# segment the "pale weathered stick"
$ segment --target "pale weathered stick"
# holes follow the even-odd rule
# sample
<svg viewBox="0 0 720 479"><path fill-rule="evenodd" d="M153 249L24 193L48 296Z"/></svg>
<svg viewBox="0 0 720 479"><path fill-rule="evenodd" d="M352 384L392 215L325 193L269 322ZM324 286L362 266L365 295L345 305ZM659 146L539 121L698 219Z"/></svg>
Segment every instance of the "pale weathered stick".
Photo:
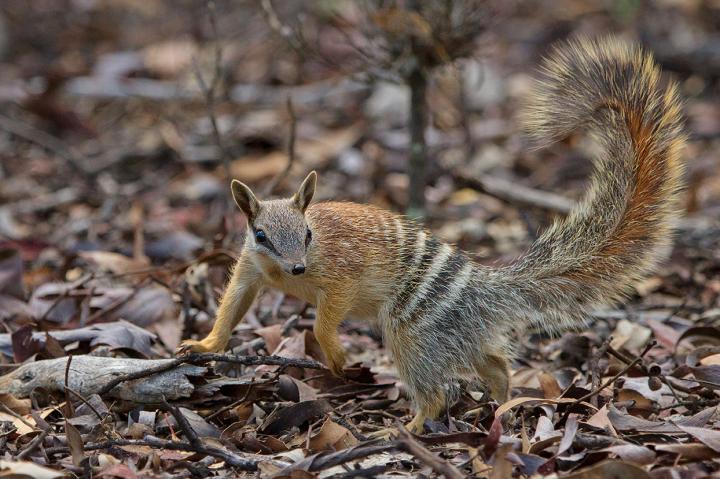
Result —
<svg viewBox="0 0 720 479"><path fill-rule="evenodd" d="M99 393L105 385L114 379L135 372L148 370L175 361L170 359L150 360L79 355L73 357L68 378L68 386L79 395L88 396ZM181 364L170 370L147 377L119 385L110 392L110 396L120 399L143 403L162 402L163 397L171 400L189 396L194 390L192 383L188 380L188 376L200 376L205 373L206 368L188 364ZM0 393L9 393L19 397L28 397L33 390L40 387L51 392L65 393L65 369L69 358L58 358L27 363L7 375L0 377Z"/></svg>
<svg viewBox="0 0 720 479"><path fill-rule="evenodd" d="M468 187L510 203L536 207L563 214L568 214L574 205L574 201L561 195L531 188L508 180L488 175L481 175L477 177L469 177L453 172L453 179L462 187Z"/></svg>

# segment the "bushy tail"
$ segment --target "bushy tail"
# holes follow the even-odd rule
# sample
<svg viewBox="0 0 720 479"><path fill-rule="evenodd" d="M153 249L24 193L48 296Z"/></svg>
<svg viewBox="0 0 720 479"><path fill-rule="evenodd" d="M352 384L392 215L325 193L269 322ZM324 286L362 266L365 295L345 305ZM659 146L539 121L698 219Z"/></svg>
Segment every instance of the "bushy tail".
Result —
<svg viewBox="0 0 720 479"><path fill-rule="evenodd" d="M672 224L677 212L682 169L679 156L685 141L679 102L675 85L660 87L659 69L650 55L637 47L625 44L612 38L597 41L581 40L567 43L555 49L545 61L525 118L525 125L533 138L545 143L561 139L580 126L587 126L604 150L596 160L589 191L568 217L557 221L535 242L528 253L514 265L500 271L502 279L521 291L522 300L537 312L524 321L539 323L551 330L578 323L589 307L620 300L640 280L654 268L671 244Z"/></svg>

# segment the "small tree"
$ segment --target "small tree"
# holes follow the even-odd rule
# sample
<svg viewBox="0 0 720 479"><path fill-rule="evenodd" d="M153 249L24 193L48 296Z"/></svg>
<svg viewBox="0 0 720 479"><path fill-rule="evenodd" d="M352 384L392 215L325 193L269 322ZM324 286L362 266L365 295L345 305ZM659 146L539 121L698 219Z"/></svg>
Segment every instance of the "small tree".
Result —
<svg viewBox="0 0 720 479"><path fill-rule="evenodd" d="M270 25L304 56L313 55L347 73L365 75L373 79L388 80L404 84L409 88L411 104L408 121L410 144L408 157L409 194L407 208L408 215L417 218L425 218L425 190L427 179L428 150L425 134L429 119L427 96L431 76L438 67L452 64L458 59L473 54L477 37L489 27L491 20L498 18L498 7L486 0L453 0L437 1L401 0L367 0L343 5L353 11L349 18L336 9L324 13L329 23L340 32L353 53L340 64L334 60L327 58L309 37L300 25L291 27L280 20L270 0L262 0Z"/></svg>

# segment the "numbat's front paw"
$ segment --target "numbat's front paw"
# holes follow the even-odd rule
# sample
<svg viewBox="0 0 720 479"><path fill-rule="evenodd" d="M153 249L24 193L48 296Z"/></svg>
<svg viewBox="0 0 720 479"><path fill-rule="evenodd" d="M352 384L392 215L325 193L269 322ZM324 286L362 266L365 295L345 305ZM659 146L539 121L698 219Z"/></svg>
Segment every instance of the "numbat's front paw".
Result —
<svg viewBox="0 0 720 479"><path fill-rule="evenodd" d="M219 347L215 344L204 340L200 341L192 340L184 340L176 350L176 354L179 355L189 353L219 353L224 349Z"/></svg>
<svg viewBox="0 0 720 479"><path fill-rule="evenodd" d="M343 370L345 363L345 356L343 352L339 352L334 354L327 359L327 365L333 375L340 378L344 378L345 374Z"/></svg>

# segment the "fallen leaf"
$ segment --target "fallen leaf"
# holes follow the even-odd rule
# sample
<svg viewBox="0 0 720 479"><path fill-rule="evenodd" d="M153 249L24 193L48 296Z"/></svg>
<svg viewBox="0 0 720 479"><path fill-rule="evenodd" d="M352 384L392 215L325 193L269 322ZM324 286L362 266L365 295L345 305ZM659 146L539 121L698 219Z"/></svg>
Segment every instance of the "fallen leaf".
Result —
<svg viewBox="0 0 720 479"><path fill-rule="evenodd" d="M676 423L675 423L681 430L715 451L720 453L720 431L699 427L686 426Z"/></svg>
<svg viewBox="0 0 720 479"><path fill-rule="evenodd" d="M670 434L683 433L679 426L702 427L712 418L717 408L708 408L703 410L691 417L684 417L674 422L669 422L651 421L635 417L620 411L611 404L609 407L608 417L616 429L620 431L625 431L632 430L640 432L646 432Z"/></svg>
<svg viewBox="0 0 720 479"><path fill-rule="evenodd" d="M38 465L32 462L24 461L14 461L0 460L0 478L23 479L53 479L65 477L64 473Z"/></svg>
<svg viewBox="0 0 720 479"><path fill-rule="evenodd" d="M652 336L652 329L633 322L631 322L626 319L621 319L617 324L615 331L612 334L613 340L610 345L615 349L624 348L631 351L638 350L642 348L649 341Z"/></svg>
<svg viewBox="0 0 720 479"><path fill-rule="evenodd" d="M91 299L90 306L95 309L102 310L108 309L107 314L99 318L105 321L125 320L142 327L167 319L177 318L177 307L170 292L164 286L150 285L138 289L128 288L96 288L97 295ZM120 306L113 307L116 303Z"/></svg>
<svg viewBox="0 0 720 479"><path fill-rule="evenodd" d="M280 408L268 415L259 430L265 434L277 434L295 426L299 426L308 421L319 417L331 411L333 409L326 400L322 399L321 400L307 401Z"/></svg>
<svg viewBox="0 0 720 479"><path fill-rule="evenodd" d="M123 479L137 479L138 477L127 465L123 464L114 464L104 469L97 473L97 477L115 477Z"/></svg>
<svg viewBox="0 0 720 479"><path fill-rule="evenodd" d="M546 399L552 399L560 397L562 395L562 391L556 379L552 374L542 371L538 377L543 394Z"/></svg>
<svg viewBox="0 0 720 479"><path fill-rule="evenodd" d="M71 454L73 463L76 467L80 467L84 457L84 450L82 437L76 428L67 420L65 422L65 430L68 444Z"/></svg>
<svg viewBox="0 0 720 479"><path fill-rule="evenodd" d="M608 452L617 455L621 460L641 465L648 465L653 463L657 455L650 449L646 447L632 444L621 444L601 449L597 452Z"/></svg>
<svg viewBox="0 0 720 479"><path fill-rule="evenodd" d="M716 364L712 364L705 366L699 366L690 368L692 372L696 379L706 382L708 386L714 389L720 389L720 365Z"/></svg>
<svg viewBox="0 0 720 479"><path fill-rule="evenodd" d="M653 477L642 468L633 464L617 461L605 461L590 467L563 476L563 479L625 479L629 478L636 479L651 479Z"/></svg>
<svg viewBox="0 0 720 479"><path fill-rule="evenodd" d="M68 330L59 330L48 332L33 332L31 337L36 349L29 355L44 350L48 335L63 346L76 342L87 342L92 347L100 345L106 345L116 349L130 349L141 353L147 357L153 355L150 347L155 338L153 334L131 323L124 321L108 323L102 323L87 327ZM0 352L8 356L12 356L14 348L12 341L14 337L8 334L0 334ZM25 334L31 330L28 326Z"/></svg>
<svg viewBox="0 0 720 479"><path fill-rule="evenodd" d="M358 444L358 440L354 437L350 431L344 427L327 418L318 432L312 435L309 441L309 449L313 452L329 449L339 451Z"/></svg>

